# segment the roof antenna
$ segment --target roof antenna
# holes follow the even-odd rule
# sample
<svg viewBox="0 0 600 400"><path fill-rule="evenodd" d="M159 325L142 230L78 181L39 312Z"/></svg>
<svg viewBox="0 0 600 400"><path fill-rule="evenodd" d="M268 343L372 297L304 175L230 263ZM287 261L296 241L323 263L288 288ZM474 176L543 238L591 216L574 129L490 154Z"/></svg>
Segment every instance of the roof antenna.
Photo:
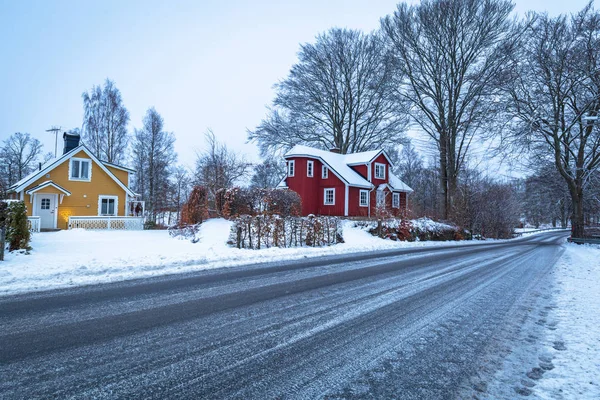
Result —
<svg viewBox="0 0 600 400"><path fill-rule="evenodd" d="M46 132L54 132L55 134L55 159L57 156L57 142L58 132L61 131L61 127L59 126L52 126L51 128L46 130Z"/></svg>

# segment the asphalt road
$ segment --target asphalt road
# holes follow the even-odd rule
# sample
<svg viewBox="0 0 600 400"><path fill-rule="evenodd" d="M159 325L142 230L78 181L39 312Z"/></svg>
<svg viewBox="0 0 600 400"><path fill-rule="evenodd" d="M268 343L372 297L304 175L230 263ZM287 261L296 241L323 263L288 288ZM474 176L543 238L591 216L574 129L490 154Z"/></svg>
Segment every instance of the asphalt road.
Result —
<svg viewBox="0 0 600 400"><path fill-rule="evenodd" d="M567 234L554 232L500 244L406 250L215 270L184 275L0 298L0 398L138 398L243 399L292 398L364 399L381 398L420 399L453 398L478 367L491 338L515 317L514 311L548 275L559 256Z"/></svg>

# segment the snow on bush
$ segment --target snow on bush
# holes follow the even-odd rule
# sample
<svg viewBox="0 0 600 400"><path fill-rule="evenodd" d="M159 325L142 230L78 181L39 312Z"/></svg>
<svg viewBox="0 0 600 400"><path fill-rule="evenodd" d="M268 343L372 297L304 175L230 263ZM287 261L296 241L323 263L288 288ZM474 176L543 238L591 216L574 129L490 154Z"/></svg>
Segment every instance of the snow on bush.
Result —
<svg viewBox="0 0 600 400"><path fill-rule="evenodd" d="M238 248L257 249L273 247L316 247L327 246L343 242L339 220L335 217L319 217L312 215L305 217L282 217L278 215L268 215L243 215L234 219L230 237L229 244Z"/></svg>
<svg viewBox="0 0 600 400"><path fill-rule="evenodd" d="M438 241L461 240L470 238L469 232L461 229L456 226L445 223L436 222L428 218L421 218L414 220L391 218L385 220L362 222L357 222L356 226L362 227L373 235L393 240L408 241Z"/></svg>

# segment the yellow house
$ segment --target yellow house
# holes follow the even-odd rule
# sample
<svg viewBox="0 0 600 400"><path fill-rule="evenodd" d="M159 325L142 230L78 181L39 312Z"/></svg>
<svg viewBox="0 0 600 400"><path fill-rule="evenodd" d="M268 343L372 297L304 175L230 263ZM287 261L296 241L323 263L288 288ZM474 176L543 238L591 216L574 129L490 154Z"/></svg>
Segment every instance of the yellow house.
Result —
<svg viewBox="0 0 600 400"><path fill-rule="evenodd" d="M140 210L132 210L136 195L129 187L131 174L136 171L125 167L101 161L84 145L79 143L79 136L65 133L63 137L65 143L63 155L46 163L38 169L9 188L9 192L12 198L22 200L26 203L28 216L40 229L66 229L78 227L101 229L132 229L132 227L141 229L143 222L141 218L126 219Z"/></svg>

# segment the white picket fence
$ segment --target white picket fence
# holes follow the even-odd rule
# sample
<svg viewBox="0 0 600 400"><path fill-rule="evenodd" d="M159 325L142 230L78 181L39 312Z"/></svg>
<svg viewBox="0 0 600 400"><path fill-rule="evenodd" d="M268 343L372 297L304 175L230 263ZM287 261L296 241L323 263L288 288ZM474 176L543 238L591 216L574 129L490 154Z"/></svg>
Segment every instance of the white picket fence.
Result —
<svg viewBox="0 0 600 400"><path fill-rule="evenodd" d="M69 229L105 230L143 230L144 220L142 217L108 217L96 216L92 217L78 216L69 217L68 225Z"/></svg>
<svg viewBox="0 0 600 400"><path fill-rule="evenodd" d="M31 233L32 232L40 232L41 224L40 217L38 216L29 216L28 218L27 216L28 223L28 227Z"/></svg>

